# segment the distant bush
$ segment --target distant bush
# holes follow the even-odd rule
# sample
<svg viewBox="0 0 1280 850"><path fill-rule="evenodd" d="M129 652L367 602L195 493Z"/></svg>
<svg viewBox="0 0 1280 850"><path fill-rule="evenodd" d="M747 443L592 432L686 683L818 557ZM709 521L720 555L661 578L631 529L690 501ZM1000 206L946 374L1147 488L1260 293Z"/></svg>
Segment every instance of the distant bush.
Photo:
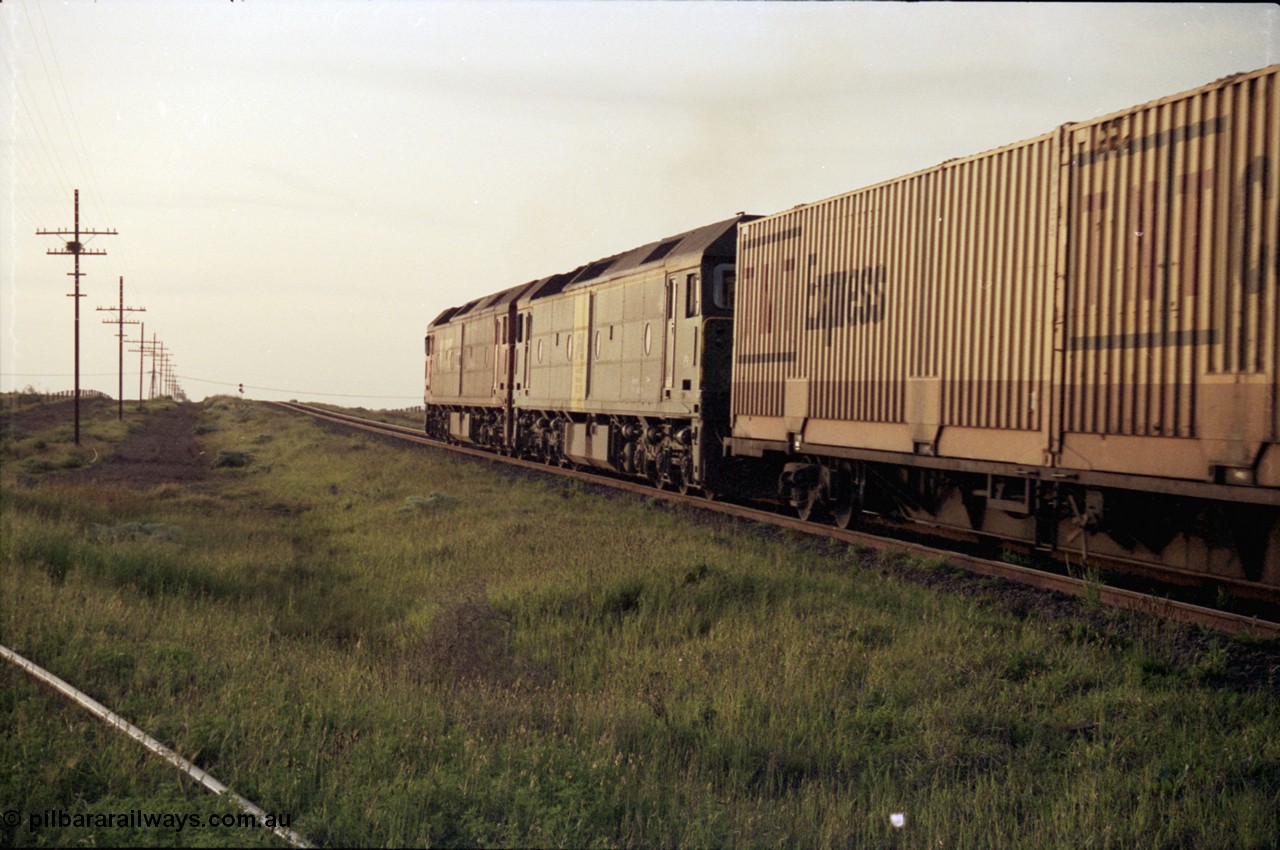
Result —
<svg viewBox="0 0 1280 850"><path fill-rule="evenodd" d="M510 645L512 625L509 617L495 609L485 598L468 598L449 604L435 618L410 661L412 673L418 680L448 685L487 680L501 682L510 680L516 672L516 662Z"/></svg>
<svg viewBox="0 0 1280 850"><path fill-rule="evenodd" d="M222 450L217 453L213 462L213 468L241 468L246 467L252 464L254 459L252 454L243 451L235 450Z"/></svg>

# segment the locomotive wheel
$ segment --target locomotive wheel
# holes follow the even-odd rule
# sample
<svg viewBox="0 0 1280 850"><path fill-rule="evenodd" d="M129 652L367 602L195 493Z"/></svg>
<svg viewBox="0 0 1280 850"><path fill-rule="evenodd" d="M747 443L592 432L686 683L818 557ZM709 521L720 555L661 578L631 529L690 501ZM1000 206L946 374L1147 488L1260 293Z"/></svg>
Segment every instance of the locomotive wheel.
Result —
<svg viewBox="0 0 1280 850"><path fill-rule="evenodd" d="M658 456L657 460L646 463L646 476L653 487L659 490L668 490L672 483L670 472L670 457L665 453Z"/></svg>
<svg viewBox="0 0 1280 850"><path fill-rule="evenodd" d="M661 490L665 490L668 483L664 475L656 467L651 467L648 477L649 483L656 489Z"/></svg>
<svg viewBox="0 0 1280 850"><path fill-rule="evenodd" d="M693 465L691 456L687 456L680 465L678 470L673 470L674 473L679 476L678 486L678 490L681 495L687 495L696 488L692 482L693 474Z"/></svg>

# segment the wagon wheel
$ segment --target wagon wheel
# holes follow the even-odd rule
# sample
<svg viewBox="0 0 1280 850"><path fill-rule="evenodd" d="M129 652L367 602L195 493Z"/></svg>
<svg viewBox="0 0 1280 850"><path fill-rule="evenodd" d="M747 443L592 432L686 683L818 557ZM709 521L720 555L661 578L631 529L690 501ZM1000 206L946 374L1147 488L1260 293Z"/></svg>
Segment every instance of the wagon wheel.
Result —
<svg viewBox="0 0 1280 850"><path fill-rule="evenodd" d="M812 490L807 498L802 502L795 506L796 515L802 521L808 522L815 518L820 514L820 510L823 503L820 497Z"/></svg>
<svg viewBox="0 0 1280 850"><path fill-rule="evenodd" d="M854 525L861 511L865 492L865 477L859 464L857 470L847 462L841 462L835 473L836 496L833 500L831 514L833 525L841 529L847 529Z"/></svg>
<svg viewBox="0 0 1280 850"><path fill-rule="evenodd" d="M1089 558L1088 539L1088 531L1093 519L1087 510L1081 510L1075 495L1069 495L1067 501L1073 512L1072 522L1074 529L1064 542L1066 546L1079 540L1081 555L1086 564Z"/></svg>

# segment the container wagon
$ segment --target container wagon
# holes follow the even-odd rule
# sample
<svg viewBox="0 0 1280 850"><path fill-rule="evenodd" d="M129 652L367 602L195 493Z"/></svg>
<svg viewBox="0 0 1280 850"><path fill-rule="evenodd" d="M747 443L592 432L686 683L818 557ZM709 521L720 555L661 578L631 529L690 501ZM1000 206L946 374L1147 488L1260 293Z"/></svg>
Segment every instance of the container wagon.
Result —
<svg viewBox="0 0 1280 850"><path fill-rule="evenodd" d="M1274 586L1280 581L1280 406L1277 387L1280 212L1280 66L1273 66L937 167L743 224L738 237L739 280L728 454L776 471L779 493L804 517L823 514L846 526L864 509L1080 554L1095 552L1138 563Z"/></svg>

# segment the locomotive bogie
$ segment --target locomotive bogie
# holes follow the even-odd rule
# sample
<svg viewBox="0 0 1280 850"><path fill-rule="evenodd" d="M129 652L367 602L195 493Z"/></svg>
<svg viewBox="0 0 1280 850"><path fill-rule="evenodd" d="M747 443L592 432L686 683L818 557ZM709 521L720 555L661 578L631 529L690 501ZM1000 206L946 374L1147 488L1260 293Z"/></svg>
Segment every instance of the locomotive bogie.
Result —
<svg viewBox="0 0 1280 850"><path fill-rule="evenodd" d="M496 450L503 449L505 413L501 408L460 407L453 408L436 405L429 409L426 431L429 435L445 441L461 444L472 444Z"/></svg>

